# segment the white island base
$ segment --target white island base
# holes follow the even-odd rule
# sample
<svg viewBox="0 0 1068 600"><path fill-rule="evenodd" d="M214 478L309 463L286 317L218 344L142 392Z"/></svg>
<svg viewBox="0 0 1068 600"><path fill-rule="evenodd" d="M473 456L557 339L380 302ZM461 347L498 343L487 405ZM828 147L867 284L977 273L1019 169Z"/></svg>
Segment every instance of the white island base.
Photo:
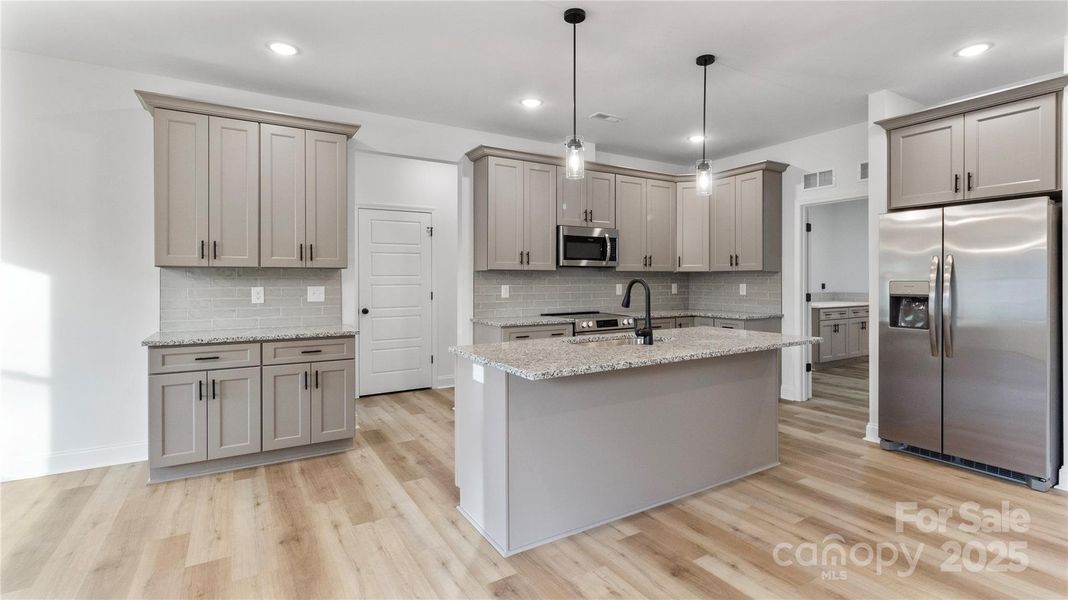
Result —
<svg viewBox="0 0 1068 600"><path fill-rule="evenodd" d="M460 497L459 510L504 557L778 465L777 411L780 382L779 350L725 356L532 381L461 357L456 358L455 465Z"/></svg>

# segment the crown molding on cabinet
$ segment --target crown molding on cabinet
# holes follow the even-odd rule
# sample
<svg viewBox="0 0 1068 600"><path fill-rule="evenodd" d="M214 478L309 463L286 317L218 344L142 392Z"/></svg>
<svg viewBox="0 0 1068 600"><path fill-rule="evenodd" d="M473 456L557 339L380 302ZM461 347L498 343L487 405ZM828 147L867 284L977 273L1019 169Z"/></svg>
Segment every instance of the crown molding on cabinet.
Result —
<svg viewBox="0 0 1068 600"><path fill-rule="evenodd" d="M467 152L465 156L473 162L489 156L501 158L561 166L565 165L561 157L506 149L482 145ZM677 183L693 181L695 177L693 173L680 174L669 174L642 170L594 162L586 162L586 170ZM773 161L763 161L715 173L714 177L727 177L762 170L782 173L788 168L789 164Z"/></svg>
<svg viewBox="0 0 1068 600"><path fill-rule="evenodd" d="M874 123L887 131L925 122L1021 100L1053 92L1061 92L1068 84L1068 75L1049 79L945 104L908 114L880 120Z"/></svg>
<svg viewBox="0 0 1068 600"><path fill-rule="evenodd" d="M302 117L277 112L228 106L140 90L133 90L144 108L151 113L157 108L250 121L344 135L351 139L361 127L357 124L342 123Z"/></svg>

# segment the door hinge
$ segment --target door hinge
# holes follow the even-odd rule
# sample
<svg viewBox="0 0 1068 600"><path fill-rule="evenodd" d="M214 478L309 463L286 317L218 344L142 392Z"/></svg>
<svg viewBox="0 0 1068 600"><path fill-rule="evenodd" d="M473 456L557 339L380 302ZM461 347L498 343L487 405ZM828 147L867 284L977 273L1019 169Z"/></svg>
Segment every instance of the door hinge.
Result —
<svg viewBox="0 0 1068 600"><path fill-rule="evenodd" d="M432 290L430 293L430 300L433 300L434 298L434 293Z"/></svg>
<svg viewBox="0 0 1068 600"><path fill-rule="evenodd" d="M812 231L812 227L811 223L806 223L805 226L805 230L806 232L810 232Z"/></svg>
<svg viewBox="0 0 1068 600"><path fill-rule="evenodd" d="M432 237L434 229L433 226L427 226L426 228L428 235L428 236Z"/></svg>
<svg viewBox="0 0 1068 600"><path fill-rule="evenodd" d="M431 354L430 359L431 364L435 363L434 362L434 356L435 355Z"/></svg>
<svg viewBox="0 0 1068 600"><path fill-rule="evenodd" d="M805 296L805 301L807 302L811 302L811 293L806 293Z"/></svg>
<svg viewBox="0 0 1068 600"><path fill-rule="evenodd" d="M806 363L805 370L807 372L811 372L812 370L812 364L810 363Z"/></svg>

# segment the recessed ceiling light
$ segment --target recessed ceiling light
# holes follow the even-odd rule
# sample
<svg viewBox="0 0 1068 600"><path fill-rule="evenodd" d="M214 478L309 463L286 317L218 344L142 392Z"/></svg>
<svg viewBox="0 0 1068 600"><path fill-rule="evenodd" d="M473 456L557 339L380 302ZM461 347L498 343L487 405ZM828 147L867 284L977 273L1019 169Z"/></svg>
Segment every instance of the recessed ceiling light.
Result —
<svg viewBox="0 0 1068 600"><path fill-rule="evenodd" d="M298 54L298 49L293 45L283 42L273 42L268 44L268 48L276 54L284 56L292 56Z"/></svg>
<svg viewBox="0 0 1068 600"><path fill-rule="evenodd" d="M694 143L699 143L703 141L704 141L705 137L704 135L698 134L696 135L692 135L687 138L689 142Z"/></svg>
<svg viewBox="0 0 1068 600"><path fill-rule="evenodd" d="M540 107L543 103L542 99L534 98L526 98L521 101L521 103L524 107L530 109L534 109Z"/></svg>
<svg viewBox="0 0 1068 600"><path fill-rule="evenodd" d="M954 53L955 56L962 57L971 57L979 55L989 50L993 44L989 43L980 43L978 44L970 45L963 48Z"/></svg>

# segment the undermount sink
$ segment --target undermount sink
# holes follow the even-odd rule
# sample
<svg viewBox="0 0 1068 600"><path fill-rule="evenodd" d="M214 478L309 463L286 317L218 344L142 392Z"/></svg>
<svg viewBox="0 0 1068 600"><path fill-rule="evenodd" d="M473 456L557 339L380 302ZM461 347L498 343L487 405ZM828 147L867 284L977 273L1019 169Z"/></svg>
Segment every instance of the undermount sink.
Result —
<svg viewBox="0 0 1068 600"><path fill-rule="evenodd" d="M604 340L605 339L585 339L581 337L573 337L566 340L570 344L594 347L638 346L642 346L642 340L637 337L616 338ZM670 338L660 337L653 337L654 344L660 343L668 340Z"/></svg>

